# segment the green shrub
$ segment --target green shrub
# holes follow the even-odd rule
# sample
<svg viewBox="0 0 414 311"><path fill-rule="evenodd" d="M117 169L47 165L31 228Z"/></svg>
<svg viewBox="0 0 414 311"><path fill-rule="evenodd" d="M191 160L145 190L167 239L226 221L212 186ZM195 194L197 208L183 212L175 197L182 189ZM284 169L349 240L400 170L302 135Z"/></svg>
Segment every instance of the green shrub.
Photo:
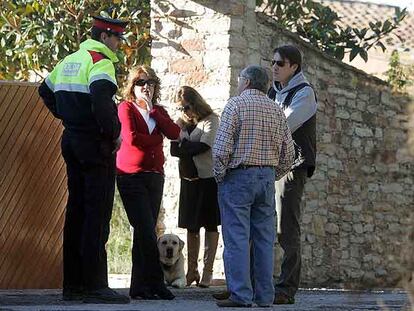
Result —
<svg viewBox="0 0 414 311"><path fill-rule="evenodd" d="M122 203L118 191L116 191L112 216L111 223L111 230L107 246L109 274L130 274L131 270L131 240L132 236L129 223Z"/></svg>
<svg viewBox="0 0 414 311"><path fill-rule="evenodd" d="M389 68L386 73L387 77L387 81L392 87L396 91L400 91L402 92L406 90L407 86L411 86L413 84L414 72L414 66L405 66L401 64L399 54L397 50L393 50L389 63Z"/></svg>

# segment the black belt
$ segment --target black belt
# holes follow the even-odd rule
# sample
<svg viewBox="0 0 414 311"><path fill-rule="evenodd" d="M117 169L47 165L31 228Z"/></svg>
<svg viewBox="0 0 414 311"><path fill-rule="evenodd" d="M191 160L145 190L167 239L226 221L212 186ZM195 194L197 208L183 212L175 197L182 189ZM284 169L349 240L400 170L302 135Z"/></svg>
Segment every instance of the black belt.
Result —
<svg viewBox="0 0 414 311"><path fill-rule="evenodd" d="M240 165L234 168L231 169L241 169L258 168L274 168L274 166L268 165Z"/></svg>

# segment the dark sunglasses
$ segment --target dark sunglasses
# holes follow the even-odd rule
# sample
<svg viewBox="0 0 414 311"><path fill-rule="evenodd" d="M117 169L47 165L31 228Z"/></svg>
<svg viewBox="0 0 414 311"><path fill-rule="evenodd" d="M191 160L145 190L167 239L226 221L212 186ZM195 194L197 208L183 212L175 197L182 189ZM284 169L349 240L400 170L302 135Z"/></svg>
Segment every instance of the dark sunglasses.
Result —
<svg viewBox="0 0 414 311"><path fill-rule="evenodd" d="M149 86L154 86L156 85L156 81L151 79L146 80L142 79L138 79L140 80L136 80L134 83L135 86L139 86L141 87L145 85L146 83Z"/></svg>
<svg viewBox="0 0 414 311"><path fill-rule="evenodd" d="M183 112L187 111L191 108L190 105L185 105L183 106L177 107L177 110Z"/></svg>
<svg viewBox="0 0 414 311"><path fill-rule="evenodd" d="M279 67L284 67L287 62L281 60L275 61L277 60L271 60L271 65L274 66L275 64Z"/></svg>

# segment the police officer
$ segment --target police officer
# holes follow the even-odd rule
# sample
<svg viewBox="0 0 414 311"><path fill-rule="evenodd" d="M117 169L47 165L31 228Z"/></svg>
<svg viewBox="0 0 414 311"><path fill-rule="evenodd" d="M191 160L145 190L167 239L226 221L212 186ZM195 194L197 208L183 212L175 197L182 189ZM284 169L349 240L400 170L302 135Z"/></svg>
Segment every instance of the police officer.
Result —
<svg viewBox="0 0 414 311"><path fill-rule="evenodd" d="M52 114L63 121L64 129L61 142L62 152L67 167L68 195L63 242L63 300L82 300L86 303L129 303L129 297L117 293L108 287L106 244L109 233L109 224L113 207L115 175L115 156L120 144L120 124L117 114L117 108L112 98L117 90L114 63L118 61L115 53L127 23L123 21L97 16L94 20L90 39L81 43L79 50L63 59L46 78L39 88L39 94Z"/></svg>

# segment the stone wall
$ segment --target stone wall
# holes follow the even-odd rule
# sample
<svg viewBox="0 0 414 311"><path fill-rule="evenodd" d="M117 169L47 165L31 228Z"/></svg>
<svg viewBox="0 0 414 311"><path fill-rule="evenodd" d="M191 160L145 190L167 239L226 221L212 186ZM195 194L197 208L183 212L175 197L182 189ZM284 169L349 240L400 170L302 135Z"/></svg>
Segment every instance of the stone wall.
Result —
<svg viewBox="0 0 414 311"><path fill-rule="evenodd" d="M260 48L262 59L272 56L272 48L282 44L291 43L298 45L304 53L305 73L317 91L319 102L317 119L318 147L317 168L315 176L307 183L304 199L303 228L303 284L311 286L342 286L347 287L392 286L398 278L398 260L404 236L409 228L409 213L414 208L413 181L414 172L413 157L409 153L408 140L409 128L414 129L409 123L409 110L413 103L406 97L392 94L385 83L362 72L322 54L290 33L279 28L273 20L263 15L257 14L259 28Z"/></svg>
<svg viewBox="0 0 414 311"><path fill-rule="evenodd" d="M231 86L229 81L234 80L233 72L229 66L230 58L238 58L231 55L230 42L233 38L230 33L235 31L240 32L244 22L238 22L234 20L245 14L246 6L238 1L226 1L226 4L222 4L218 1L203 1L203 5L193 1L176 0L174 1L151 1L151 34L153 38L152 49L152 66L160 77L162 81L162 103L168 108L171 115L177 119L178 115L174 109L173 96L178 87L182 85L189 85L196 88L218 114L231 94ZM159 221L159 231L168 233L172 232L177 234L186 242L186 230L177 228L178 218L178 197L180 185L178 174L178 163L177 158L168 157L165 167L166 177L164 191L163 205ZM222 262L223 245L220 237L219 248L217 252L214 274L214 278L224 279L224 270ZM165 143L165 154L169 156L169 143ZM199 258L200 268L202 268L202 251Z"/></svg>
<svg viewBox="0 0 414 311"><path fill-rule="evenodd" d="M160 76L163 84L163 104L173 108L171 100L177 86L187 84L196 88L219 113L229 96L235 95L237 77L241 69L249 64L255 63L268 67L273 48L281 44L294 43L304 51L305 73L317 91L319 101L318 114L318 153L316 174L306 185L303 208L303 286L364 287L393 286L398 278L398 263L393 256L398 256L401 250L401 244L409 226L408 217L414 206L413 181L414 172L413 157L409 155L408 134L413 128L413 117L409 120L409 109L413 110L413 103L403 96L392 94L384 82L327 56L281 28L271 19L254 11L255 0L235 1L193 1L178 0L174 1L152 1L152 65ZM160 220L164 225L163 231L178 233L185 241L185 231L177 228L179 182L176 159L168 157L166 167L166 182L163 206L165 211ZM222 258L222 246L219 247L215 268L215 277L223 277ZM277 263L280 263L281 252L277 251Z"/></svg>

